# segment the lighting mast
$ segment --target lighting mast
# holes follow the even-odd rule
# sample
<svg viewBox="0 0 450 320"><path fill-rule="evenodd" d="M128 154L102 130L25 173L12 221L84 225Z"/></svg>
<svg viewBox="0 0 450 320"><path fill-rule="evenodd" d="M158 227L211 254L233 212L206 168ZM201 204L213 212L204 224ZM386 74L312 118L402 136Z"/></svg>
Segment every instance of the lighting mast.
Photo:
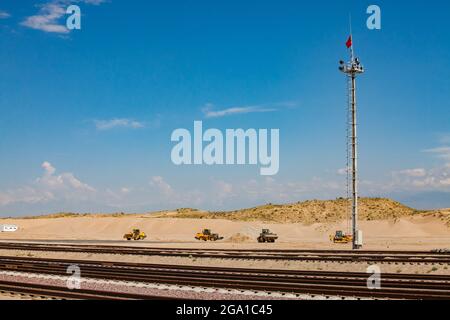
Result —
<svg viewBox="0 0 450 320"><path fill-rule="evenodd" d="M352 162L347 164L347 173L351 173L351 190L352 206L351 204L352 212L352 245L353 249L360 249L362 246L362 231L358 230L358 174L357 162L358 158L357 149L357 122L356 85L356 77L360 74L364 73L364 69L358 58L355 58L353 48L352 37L351 35L346 44L350 51L350 61L346 63L341 60L340 63L339 70L347 75L349 86L348 95L349 107L349 125L352 127L349 133L348 142L351 146L351 153L349 156Z"/></svg>

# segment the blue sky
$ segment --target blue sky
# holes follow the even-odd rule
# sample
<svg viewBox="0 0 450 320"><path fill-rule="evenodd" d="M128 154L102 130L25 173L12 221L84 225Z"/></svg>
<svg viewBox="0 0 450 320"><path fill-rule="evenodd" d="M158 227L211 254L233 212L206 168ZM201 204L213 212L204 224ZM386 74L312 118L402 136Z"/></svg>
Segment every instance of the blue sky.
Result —
<svg viewBox="0 0 450 320"><path fill-rule="evenodd" d="M23 1L1 0L0 6L0 214L4 216L65 211L130 211L137 212L185 207L219 210L251 206L268 202L285 203L313 198L330 199L345 195L345 176L341 174L346 164L345 148L346 80L337 69L339 59L349 57L345 45L349 32L348 16L351 12L355 49L367 72L358 79L361 196L388 196L420 208L450 207L450 48L449 3L445 1L317 1L315 5L308 1L181 1L63 0ZM192 129L194 120L202 120L204 128L280 128L280 170L276 176L260 177L258 166L175 166L170 159L172 131L178 128ZM82 11L81 30L66 31L64 10L71 4L77 4ZM381 6L382 30L370 30L366 27L367 7L373 3Z"/></svg>

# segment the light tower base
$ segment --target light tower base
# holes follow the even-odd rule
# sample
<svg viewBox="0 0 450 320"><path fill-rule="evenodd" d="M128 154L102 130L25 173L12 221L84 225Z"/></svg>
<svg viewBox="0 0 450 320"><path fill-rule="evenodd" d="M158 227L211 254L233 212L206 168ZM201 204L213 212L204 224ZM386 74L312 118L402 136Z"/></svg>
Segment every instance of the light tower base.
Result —
<svg viewBox="0 0 450 320"><path fill-rule="evenodd" d="M357 230L355 239L353 249L361 249L363 245L363 234L362 230Z"/></svg>

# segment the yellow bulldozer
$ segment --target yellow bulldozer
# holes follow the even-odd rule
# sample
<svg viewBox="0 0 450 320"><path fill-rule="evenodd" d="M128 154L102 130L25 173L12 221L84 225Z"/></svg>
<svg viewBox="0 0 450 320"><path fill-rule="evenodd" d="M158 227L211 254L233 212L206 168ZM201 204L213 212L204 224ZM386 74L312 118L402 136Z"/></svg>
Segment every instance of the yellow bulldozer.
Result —
<svg viewBox="0 0 450 320"><path fill-rule="evenodd" d="M334 243L341 243L345 244L351 242L352 242L353 237L349 234L345 234L343 231L337 230L334 235L330 235L330 241L332 241Z"/></svg>
<svg viewBox="0 0 450 320"><path fill-rule="evenodd" d="M145 233L140 231L140 229L136 229L136 228L132 230L133 231L125 234L124 234L123 238L129 240L133 239L134 240L143 240L147 237Z"/></svg>
<svg viewBox="0 0 450 320"><path fill-rule="evenodd" d="M223 237L218 237L220 236L216 233L212 233L210 229L204 229L202 232L198 233L195 235L195 239L199 240L208 241L215 241L223 239Z"/></svg>

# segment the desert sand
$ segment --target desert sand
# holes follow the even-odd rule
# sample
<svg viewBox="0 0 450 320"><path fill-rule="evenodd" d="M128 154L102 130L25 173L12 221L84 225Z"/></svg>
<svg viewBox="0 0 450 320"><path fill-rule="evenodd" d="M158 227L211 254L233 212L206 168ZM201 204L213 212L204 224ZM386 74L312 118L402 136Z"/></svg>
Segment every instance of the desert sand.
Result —
<svg viewBox="0 0 450 320"><path fill-rule="evenodd" d="M19 227L18 231L10 233L0 233L0 242L17 241L60 242L157 247L248 249L258 248L287 249L350 249L350 244L332 244L328 236L338 230L347 230L345 203L341 200L327 202L313 201L281 206L271 205L225 213L212 213L190 209L143 214L83 215L65 213L47 216L12 219L0 219L0 224L15 224ZM370 199L363 202L360 226L364 233L364 250L426 250L450 248L449 209L427 212L420 212L389 200L377 199ZM47 252L16 250L0 250L0 256L16 256L86 260L119 261L164 264L183 264L203 266L215 266L307 270L351 271L366 272L368 264L362 262L342 263L344 262L265 260L252 260L130 255L78 253L74 252ZM449 266L399 263L387 263L379 265L383 272L396 273L417 273L450 274ZM204 228L208 228L224 237L222 241L212 242L196 241L193 236ZM262 228L268 228L280 235L276 243L257 243L256 238ZM123 234L134 228L139 228L149 236L143 241L128 241L123 239Z"/></svg>
<svg viewBox="0 0 450 320"><path fill-rule="evenodd" d="M308 249L350 249L350 245L332 244L327 236L336 229L345 229L347 223L343 221L336 223L322 223L306 225L300 223L286 224L235 221L216 219L198 219L158 218L142 216L124 216L122 217L83 217L24 219L3 219L2 223L16 223L20 228L16 233L0 233L0 241L17 240L27 241L34 240L49 240L62 242L98 244L117 244L152 247L214 248L245 249L251 248ZM0 250L0 256L16 256L67 259L133 262L159 264L237 267L303 270L321 270L366 272L369 263L359 262L346 263L340 262L321 262L270 260L247 260L203 258L80 253L74 252L47 252L16 250ZM432 217L410 217L397 220L361 221L361 228L364 232L365 244L363 249L398 250L429 250L437 248L450 248L450 230L445 223ZM449 266L399 263L379 265L383 272L394 273L410 273L450 274ZM213 242L196 241L193 237L195 233L206 227L210 228L224 236L224 240ZM280 237L276 243L256 243L256 237L262 227L276 231ZM137 226L149 235L145 241L129 241L122 239L123 232Z"/></svg>
<svg viewBox="0 0 450 320"><path fill-rule="evenodd" d="M335 200L312 200L280 205L268 204L252 208L223 212L210 212L187 208L170 211L136 214L117 213L113 214L86 214L64 213L32 217L0 219L0 224L17 224L20 230L12 233L0 232L0 240L67 240L92 243L99 242L132 245L213 248L302 248L319 249L348 248L350 245L332 244L328 236L338 230L346 231L350 229L348 221L349 207L348 200L340 198ZM359 217L359 228L364 232L364 249L419 250L427 250L441 248L450 248L450 209L423 211L416 210L390 199L378 198L360 198ZM221 241L207 243L196 241L193 236L204 228L208 228L224 237ZM276 243L257 244L256 239L262 228L267 228L278 234L279 238ZM139 228L147 234L147 239L143 241L127 241L122 238L124 233L134 228Z"/></svg>
<svg viewBox="0 0 450 320"><path fill-rule="evenodd" d="M0 240L77 240L81 242L111 242L129 245L199 247L230 248L265 248L269 246L273 248L325 248L346 248L347 245L332 244L328 236L338 229L347 230L347 221L320 223L315 223L308 225L300 223L269 223L253 221L233 221L221 219L161 218L143 215L125 216L119 217L79 217L24 219L0 219L0 223L18 225L19 230L11 233L4 232L0 234ZM361 221L360 226L364 233L365 249L400 249L425 250L450 247L450 228L442 221L430 216L416 216L390 220L383 220ZM199 242L194 239L194 235L204 228L209 228L223 236L224 240L212 243ZM260 244L256 242L256 238L262 228L269 228L280 236L276 244ZM122 238L123 234L133 228L139 228L147 234L147 239L143 241L127 241Z"/></svg>

